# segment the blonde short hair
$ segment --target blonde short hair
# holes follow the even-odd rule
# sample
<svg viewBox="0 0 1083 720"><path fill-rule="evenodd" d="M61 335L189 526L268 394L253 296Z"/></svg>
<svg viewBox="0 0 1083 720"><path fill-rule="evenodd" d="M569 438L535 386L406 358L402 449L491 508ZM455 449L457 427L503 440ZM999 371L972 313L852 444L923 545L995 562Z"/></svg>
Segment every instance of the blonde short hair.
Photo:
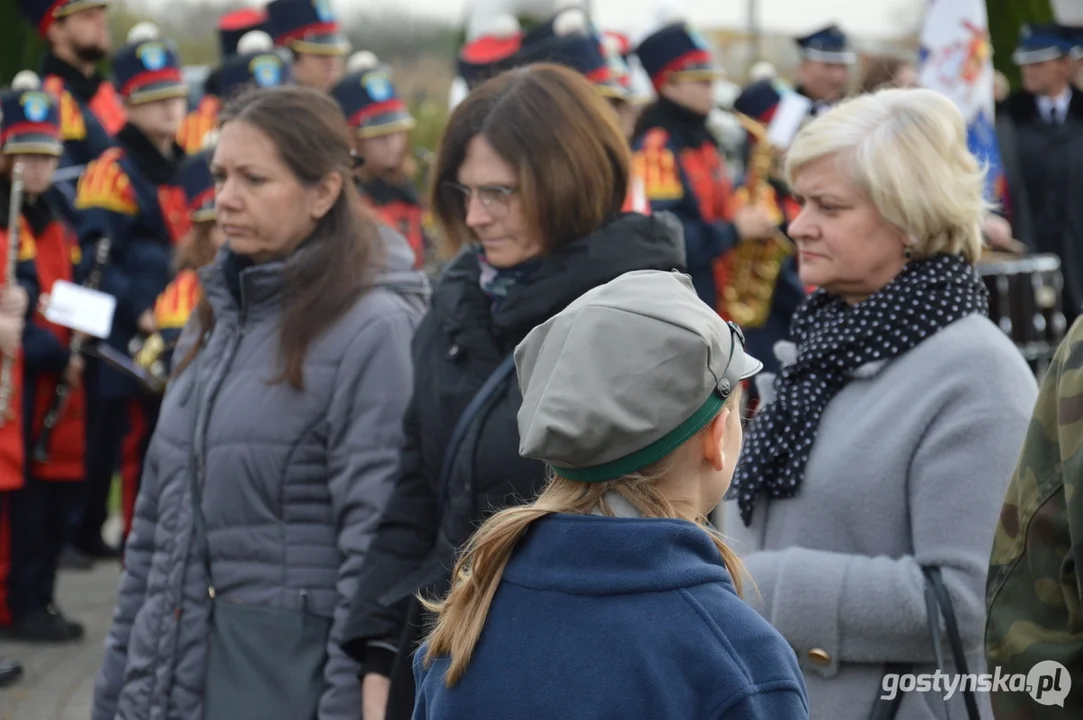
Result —
<svg viewBox="0 0 1083 720"><path fill-rule="evenodd" d="M835 155L855 186L870 199L883 219L904 231L910 239L915 257L926 257L939 252L963 255L972 264L980 257L982 244L981 222L991 207L984 197L986 170L967 147L967 131L963 115L950 99L929 89L887 89L849 99L803 127L791 146L786 156L785 175L790 185L805 165Z"/></svg>

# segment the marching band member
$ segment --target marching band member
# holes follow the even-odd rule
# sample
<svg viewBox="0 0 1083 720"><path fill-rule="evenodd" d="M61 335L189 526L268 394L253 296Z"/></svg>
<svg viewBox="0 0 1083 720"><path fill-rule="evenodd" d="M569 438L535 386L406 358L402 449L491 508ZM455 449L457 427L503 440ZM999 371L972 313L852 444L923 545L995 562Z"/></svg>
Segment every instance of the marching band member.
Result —
<svg viewBox="0 0 1083 720"><path fill-rule="evenodd" d="M12 596L13 583L10 574L16 517L11 506L13 493L24 487L26 453L23 414L23 356L21 345L28 309L34 306L38 294L37 273L34 262L35 246L25 218L19 210L10 207L12 199L11 186L12 158L5 155L0 160L0 268L14 267L15 283L8 283L6 276L0 289L0 355L14 360L0 390L8 404L8 408L0 408L0 535L0 627L10 628L19 598ZM39 195L47 190L49 165L33 158L23 168L24 198L28 194ZM0 126L0 145L4 145L22 114L19 101L23 91L11 90L0 102L6 119L10 104L12 117ZM22 674L21 664L0 659L0 685L12 682ZM48 99L38 93L31 112L34 118L45 119L41 111L49 107ZM16 257L10 257L9 230L18 227L19 237ZM15 87L22 83L12 82Z"/></svg>
<svg viewBox="0 0 1083 720"><path fill-rule="evenodd" d="M191 227L179 243L174 264L177 274L156 301L154 309L156 331L162 340L160 355L164 375L172 373L172 351L192 313L203 296L197 271L212 262L217 252L225 242L225 235L217 224L214 196L216 186L209 166L213 147L188 157L181 170L181 182L186 196Z"/></svg>
<svg viewBox="0 0 1083 720"><path fill-rule="evenodd" d="M290 83L294 80L290 61L276 50L269 35L259 30L254 30L245 35L240 41L237 54L224 63L219 71L216 83L220 98L224 103L248 89L275 87ZM208 145L211 137L216 134L216 129L204 135L202 149Z"/></svg>
<svg viewBox="0 0 1083 720"><path fill-rule="evenodd" d="M652 100L651 96L641 93L636 85L629 61L634 49L628 35L604 30L601 35L601 47L612 72L625 93L623 97L611 99L612 103L619 116L622 128L630 142L634 136L636 123L642 110Z"/></svg>
<svg viewBox="0 0 1083 720"><path fill-rule="evenodd" d="M780 87L777 81L765 80L747 86L734 102L734 111L744 116L749 152L745 173L732 199L737 207L751 203L767 209L782 236L770 239L782 243L782 248L768 248L768 240L747 247L762 250L742 255L735 247L714 266L720 293L718 308L723 316L740 324L745 335L749 352L762 359L768 372L778 372L778 362L773 353L775 342L788 339L791 319L806 295L797 271L797 255L785 233L789 224L800 212L800 205L781 176L780 157L768 141L766 129L778 108L784 92L791 92ZM738 306L753 311L754 320L748 316L735 317ZM761 293L758 284L761 280L767 284L768 293ZM756 399L755 388L750 386L752 400ZM757 307L762 301L768 304L767 308ZM735 282L739 279L752 281L747 283ZM749 267L735 267L745 263Z"/></svg>
<svg viewBox="0 0 1083 720"><path fill-rule="evenodd" d="M298 84L329 92L344 74L344 57L349 51L349 43L341 33L340 28L327 0L271 0L266 9L271 34L276 44L289 50L292 55L294 76Z"/></svg>
<svg viewBox="0 0 1083 720"><path fill-rule="evenodd" d="M621 113L631 92L622 83L622 68L606 57L602 39L591 26L584 11L578 8L568 8L561 11L548 21L537 25L524 35L520 51L516 56L515 63L524 65L541 62L552 62L569 67L583 75L611 107L621 129L625 130L625 118ZM622 211L650 214L651 209L645 193L644 179L638 168L633 166L628 195Z"/></svg>
<svg viewBox="0 0 1083 720"><path fill-rule="evenodd" d="M110 150L90 166L78 185L76 206L81 212L80 240L85 265L100 238L109 237L112 246L101 289L117 298L117 308L108 344L127 356L129 344L136 335L154 333L153 304L172 276L173 248L188 230L189 220L183 191L179 186L178 172L185 155L173 140L184 115L187 89L182 80L179 60L170 43L154 39L125 45L112 60L128 113L128 124L117 134L118 147ZM87 504L72 544L95 557L117 553L103 542L100 531L106 518L106 502L123 435L129 432L144 445L153 427L156 399L142 392L135 379L102 363L96 381L99 398L91 412L87 464ZM128 466L122 471L130 498L138 470Z"/></svg>
<svg viewBox="0 0 1083 720"><path fill-rule="evenodd" d="M424 230L422 201L411 178L413 164L408 154L409 132L416 124L403 101L399 98L384 66L380 66L374 55L361 51L359 60L372 67L359 66L351 57L354 70L335 86L332 93L349 122L354 150L361 163L355 170L355 176L362 199L385 223L406 237L415 255L415 268L423 268L431 253L431 243Z"/></svg>
<svg viewBox="0 0 1083 720"><path fill-rule="evenodd" d="M10 606L12 614L11 638L34 642L65 642L83 638L83 625L66 619L56 607L54 594L59 561L66 538L68 513L79 498L79 485L84 477L85 442L84 407L81 389L82 357L69 353L72 331L46 321L39 311L25 326L23 337L23 386L22 413L27 472L25 486L11 495L12 552ZM54 97L41 90L37 76L27 73L15 84L29 89L12 91L3 96L0 135L5 173L17 162L23 166L22 242L35 249L35 287L47 294L56 280L72 281L79 256L78 239L47 192L62 152L59 111ZM32 450L60 382L66 382L72 388L47 447L49 455L45 462L33 458Z"/></svg>
<svg viewBox="0 0 1083 720"><path fill-rule="evenodd" d="M676 215L683 224L688 270L701 298L714 308L718 305L714 264L736 242L770 237L778 228L774 219L762 206L748 206L734 212L731 207L731 186L717 142L706 126L708 114L714 106L713 80L719 73L705 44L696 32L682 23L670 23L645 38L637 48L636 54L658 93L658 99L640 117L633 142L634 160L644 180L646 195L653 211L669 211Z"/></svg>
<svg viewBox="0 0 1083 720"><path fill-rule="evenodd" d="M809 98L813 104L809 115L818 116L840 101L847 95L850 78L850 69L856 60L856 54L850 49L847 35L835 25L830 25L795 40L802 58L798 71L797 92Z"/></svg>
<svg viewBox="0 0 1083 720"><path fill-rule="evenodd" d="M54 194L64 198L63 208L71 223L77 222L72 210L76 183L86 165L114 144L112 138L125 123L125 112L114 87L96 68L110 51L110 38L106 15L109 0L19 0L20 10L50 45L41 65L44 89L58 99L61 133L64 149L54 181Z"/></svg>
<svg viewBox="0 0 1083 720"><path fill-rule="evenodd" d="M466 43L460 50L457 57L458 78L462 78L466 91L471 90L490 78L513 66L514 59L521 47L524 36L517 19L510 15L501 15L492 20L483 33Z"/></svg>
<svg viewBox="0 0 1083 720"><path fill-rule="evenodd" d="M177 142L185 153L192 154L204 148L206 136L216 128L218 113L221 107L221 94L219 81L222 65L241 52L239 46L241 39L251 31L267 32L266 14L264 10L255 8L243 8L225 14L219 19L218 28L220 65L211 71L204 82L202 95L196 108L187 115L178 132Z"/></svg>

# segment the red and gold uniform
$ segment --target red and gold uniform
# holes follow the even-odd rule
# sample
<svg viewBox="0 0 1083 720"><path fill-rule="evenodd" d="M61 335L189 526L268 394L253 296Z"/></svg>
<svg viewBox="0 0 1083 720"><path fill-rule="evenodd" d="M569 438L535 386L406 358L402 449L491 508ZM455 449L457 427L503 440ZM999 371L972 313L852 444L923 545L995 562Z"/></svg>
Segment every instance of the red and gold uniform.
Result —
<svg viewBox="0 0 1083 720"><path fill-rule="evenodd" d="M43 463L33 459L32 448L61 377L69 364L70 330L48 323L37 309L39 292L49 292L56 280L72 281L79 257L78 242L60 207L48 193L37 195L29 185L25 188L19 217L20 251L17 268L30 297L16 372L15 415L0 428L0 477L10 480L17 465L22 486L9 495L11 542L10 588L5 606L10 612L10 637L27 641L61 642L81 639L84 627L65 618L56 608L54 593L60 555L67 537L68 515L80 498L80 482L84 476L84 409L82 392L75 388L56 426L49 459ZM36 89L21 89L6 93L0 100L0 145L8 167L32 155L60 157L63 150L58 106L53 95ZM7 180L0 191L4 204L1 222L5 237L12 208L7 207L10 188ZM0 244L6 252L8 244L6 238Z"/></svg>
<svg viewBox="0 0 1083 720"><path fill-rule="evenodd" d="M665 97L659 91L659 98L639 119L632 143L634 174L642 178L647 198L653 211L672 212L683 225L687 270L701 299L715 308L718 292L715 275L715 262L739 239L732 221L734 211L731 186L724 161L716 140L706 125L706 116ZM719 75L706 45L694 30L682 23L674 23L661 28L643 40L635 52L657 91L670 81L706 81Z"/></svg>

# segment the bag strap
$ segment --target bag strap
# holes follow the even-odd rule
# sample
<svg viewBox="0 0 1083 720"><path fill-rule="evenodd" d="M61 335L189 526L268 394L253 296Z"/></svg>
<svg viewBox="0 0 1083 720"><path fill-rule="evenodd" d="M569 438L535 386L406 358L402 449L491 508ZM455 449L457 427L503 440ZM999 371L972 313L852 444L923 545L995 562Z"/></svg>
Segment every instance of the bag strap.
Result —
<svg viewBox="0 0 1083 720"><path fill-rule="evenodd" d="M476 416L493 395L498 387L514 370L514 354L509 354L493 371L459 416L444 453L438 487L438 509L442 513L447 496L454 464L466 434Z"/></svg>
<svg viewBox="0 0 1083 720"><path fill-rule="evenodd" d="M957 673L964 676L969 674L963 645L953 605L943 581L940 568L933 566L924 566L923 570L928 584L939 605L940 611L944 619L945 626ZM976 699L973 690L962 690L969 720L980 720ZM935 626L934 618L930 618L931 625Z"/></svg>
<svg viewBox="0 0 1083 720"><path fill-rule="evenodd" d="M956 673L963 676L968 675L968 668L953 605L944 585L940 568L936 566L921 566L925 582L924 592L931 637L937 666L942 672L945 668L938 617L943 616ZM874 704L869 720L891 720L896 716L903 697L902 693L898 693L890 700L878 699ZM981 720L973 690L963 690L962 693L967 711L968 720ZM915 667L909 663L890 663L885 666L885 675L900 675L912 673Z"/></svg>

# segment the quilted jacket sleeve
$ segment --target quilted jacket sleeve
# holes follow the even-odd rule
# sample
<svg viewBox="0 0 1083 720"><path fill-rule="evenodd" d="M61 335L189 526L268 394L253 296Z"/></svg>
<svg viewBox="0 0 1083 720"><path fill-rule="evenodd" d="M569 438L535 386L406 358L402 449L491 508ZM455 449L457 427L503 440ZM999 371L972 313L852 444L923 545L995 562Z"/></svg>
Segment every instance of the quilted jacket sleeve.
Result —
<svg viewBox="0 0 1083 720"><path fill-rule="evenodd" d="M341 362L329 415L331 455L330 488L342 562L337 583L339 601L335 611L325 672L328 688L320 704L320 720L357 720L361 700L357 663L346 655L341 648L350 603L357 589L357 580L381 514L396 479L403 442L403 415L412 390L411 340L418 320L418 313L402 304L395 311L383 313L366 324L353 340Z"/></svg>
<svg viewBox="0 0 1083 720"><path fill-rule="evenodd" d="M151 445L147 456L131 528L125 547L124 570L119 587L112 626L106 638L104 659L96 681L91 720L114 720L127 666L129 638L134 621L145 600L147 579L151 564L154 546L154 537L158 514L158 497L160 486L158 468L158 451L156 442Z"/></svg>

